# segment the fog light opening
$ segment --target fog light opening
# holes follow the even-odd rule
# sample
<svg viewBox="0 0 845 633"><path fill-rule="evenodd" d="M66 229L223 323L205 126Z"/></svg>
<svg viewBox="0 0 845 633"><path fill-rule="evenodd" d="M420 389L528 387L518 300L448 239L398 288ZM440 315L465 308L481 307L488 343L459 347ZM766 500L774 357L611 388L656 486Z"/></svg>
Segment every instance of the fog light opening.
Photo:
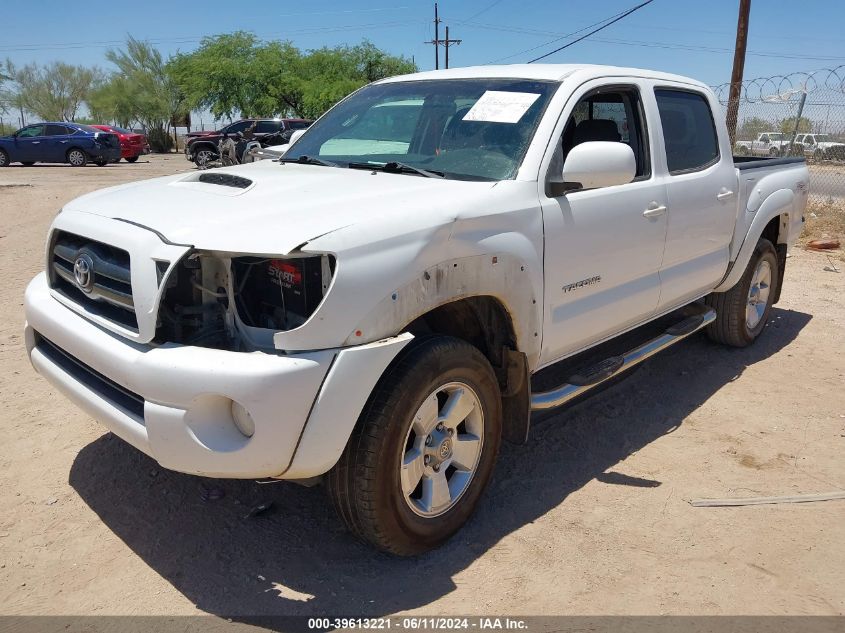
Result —
<svg viewBox="0 0 845 633"><path fill-rule="evenodd" d="M232 416L236 426L241 433L248 438L254 436L255 424L248 410L239 403L233 400L231 407Z"/></svg>

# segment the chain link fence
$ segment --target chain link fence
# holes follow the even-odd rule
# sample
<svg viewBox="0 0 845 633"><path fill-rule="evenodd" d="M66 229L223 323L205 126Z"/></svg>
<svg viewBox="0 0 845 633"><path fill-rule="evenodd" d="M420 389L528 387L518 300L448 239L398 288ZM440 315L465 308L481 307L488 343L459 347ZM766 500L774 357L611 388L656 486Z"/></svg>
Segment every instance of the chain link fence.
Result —
<svg viewBox="0 0 845 633"><path fill-rule="evenodd" d="M810 171L810 203L845 210L845 65L834 68L743 81L736 124L735 154L772 157L793 155L806 157ZM727 112L730 83L712 87Z"/></svg>

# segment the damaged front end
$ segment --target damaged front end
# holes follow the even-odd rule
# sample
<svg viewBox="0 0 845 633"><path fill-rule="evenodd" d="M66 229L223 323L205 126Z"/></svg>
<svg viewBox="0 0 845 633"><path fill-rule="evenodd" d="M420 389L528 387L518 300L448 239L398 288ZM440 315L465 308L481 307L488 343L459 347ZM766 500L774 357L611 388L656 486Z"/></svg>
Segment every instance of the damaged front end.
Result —
<svg viewBox="0 0 845 633"><path fill-rule="evenodd" d="M155 342L159 344L171 343L237 351L274 350L273 335L277 332L291 331L304 325L321 305L330 288L336 268L336 259L332 254L293 253L282 257L248 256L215 252L195 251L185 257L174 267L165 283L164 293L160 306Z"/></svg>

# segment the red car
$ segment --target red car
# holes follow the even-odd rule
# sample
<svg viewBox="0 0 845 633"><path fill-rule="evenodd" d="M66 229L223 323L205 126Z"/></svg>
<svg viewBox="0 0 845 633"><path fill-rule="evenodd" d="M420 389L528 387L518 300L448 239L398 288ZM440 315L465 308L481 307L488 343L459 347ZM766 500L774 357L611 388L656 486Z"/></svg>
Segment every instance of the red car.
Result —
<svg viewBox="0 0 845 633"><path fill-rule="evenodd" d="M118 127L102 125L93 125L94 128L117 135L119 138L121 150L121 157L131 163L137 161L139 156L150 153L150 148L145 135L126 130Z"/></svg>

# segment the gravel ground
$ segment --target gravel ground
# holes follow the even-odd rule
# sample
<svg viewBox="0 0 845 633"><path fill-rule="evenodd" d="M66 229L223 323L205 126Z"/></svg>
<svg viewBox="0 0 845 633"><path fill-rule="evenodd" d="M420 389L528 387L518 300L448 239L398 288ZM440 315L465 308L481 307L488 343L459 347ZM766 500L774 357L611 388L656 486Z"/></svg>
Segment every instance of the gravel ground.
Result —
<svg viewBox="0 0 845 633"><path fill-rule="evenodd" d="M389 614L403 612L438 614L841 614L845 613L845 501L729 508L693 508L689 499L831 492L845 489L845 273L830 272L826 255L796 249L789 261L783 295L766 332L752 348L737 350L714 346L699 335L651 361L621 383L537 425L527 446L505 446L491 487L473 521L441 550L409 561L378 554L346 534L331 513L320 487L208 480L169 472L107 432L51 389L28 365L22 340L24 286L42 267L46 227L63 203L92 189L189 168L183 157L172 154L104 167L12 167L0 170L0 352L0 614ZM271 500L274 507L257 517L245 518L251 507ZM219 500L202 501L208 486L224 492Z"/></svg>

